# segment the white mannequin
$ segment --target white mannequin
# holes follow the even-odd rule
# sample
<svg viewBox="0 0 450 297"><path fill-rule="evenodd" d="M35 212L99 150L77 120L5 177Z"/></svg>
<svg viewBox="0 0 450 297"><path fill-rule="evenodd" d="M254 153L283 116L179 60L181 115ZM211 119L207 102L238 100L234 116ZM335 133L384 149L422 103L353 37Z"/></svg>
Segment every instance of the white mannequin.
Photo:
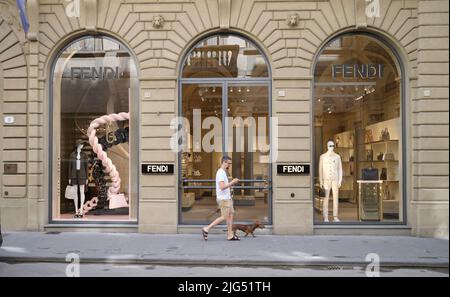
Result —
<svg viewBox="0 0 450 297"><path fill-rule="evenodd" d="M323 207L323 214L324 222L328 222L328 206L329 202L330 190L332 190L333 194L333 214L334 222L339 222L338 214L339 192L339 188L341 187L343 175L342 162L340 156L334 152L335 145L333 141L329 141L327 144L328 151L320 156L319 167L319 174L320 186L325 188L325 195Z"/></svg>

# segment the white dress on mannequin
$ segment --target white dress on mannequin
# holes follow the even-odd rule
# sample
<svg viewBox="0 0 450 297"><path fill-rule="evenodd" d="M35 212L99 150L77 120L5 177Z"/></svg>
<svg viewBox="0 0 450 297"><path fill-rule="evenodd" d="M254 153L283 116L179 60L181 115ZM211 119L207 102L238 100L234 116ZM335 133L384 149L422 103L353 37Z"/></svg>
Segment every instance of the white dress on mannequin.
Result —
<svg viewBox="0 0 450 297"><path fill-rule="evenodd" d="M334 152L334 142L331 141L327 143L328 151L320 156L319 167L319 175L320 185L324 187L325 191L325 196L323 206L323 213L324 221L328 223L328 206L329 202L330 190L332 191L333 195L333 217L335 222L339 222L338 215L339 192L339 188L341 187L343 175L342 162L340 156Z"/></svg>

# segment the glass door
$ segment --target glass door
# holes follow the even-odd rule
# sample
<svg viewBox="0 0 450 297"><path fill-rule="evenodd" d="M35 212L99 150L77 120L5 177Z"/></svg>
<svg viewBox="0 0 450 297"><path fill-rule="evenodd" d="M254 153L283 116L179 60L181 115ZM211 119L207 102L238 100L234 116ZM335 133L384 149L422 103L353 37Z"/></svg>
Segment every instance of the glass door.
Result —
<svg viewBox="0 0 450 297"><path fill-rule="evenodd" d="M271 181L270 146L269 87L268 83L259 83L243 84L224 81L219 83L207 82L183 83L182 88L182 105L181 112L184 119L185 140L180 155L180 193L181 199L180 220L181 224L204 224L214 219L218 214L217 209L215 187L215 176L223 154L232 157L233 164L228 173L230 179L238 177L241 181L233 190L233 196L236 212L235 221L252 222L258 221L270 225Z"/></svg>
<svg viewBox="0 0 450 297"><path fill-rule="evenodd" d="M246 221L258 221L269 224L271 171L270 162L270 141L269 93L269 87L267 83L229 83L227 87L227 116L226 129L227 133L225 139L227 155L232 156L233 162L230 175L234 178L238 178L242 181L234 190L234 204L239 213L236 218Z"/></svg>
<svg viewBox="0 0 450 297"><path fill-rule="evenodd" d="M182 148L180 161L181 165L181 216L181 223L186 224L199 224L208 221L214 214L216 207L215 188L214 183L216 171L219 165L223 150L223 128L222 124L224 115L223 108L224 97L222 84L206 83L192 83L187 84L183 84L182 91L182 116L185 121L183 126L185 130L185 143Z"/></svg>

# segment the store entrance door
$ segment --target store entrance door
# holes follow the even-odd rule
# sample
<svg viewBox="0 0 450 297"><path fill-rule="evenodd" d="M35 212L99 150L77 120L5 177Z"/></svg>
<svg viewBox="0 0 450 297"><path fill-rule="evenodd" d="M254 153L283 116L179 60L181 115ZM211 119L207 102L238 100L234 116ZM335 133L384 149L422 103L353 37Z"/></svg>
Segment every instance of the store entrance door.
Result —
<svg viewBox="0 0 450 297"><path fill-rule="evenodd" d="M228 172L229 179L238 178L242 181L233 190L233 198L236 211L235 221L252 222L258 221L265 224L271 224L271 167L269 159L270 147L269 86L267 82L239 82L226 80L219 82L200 82L184 83L182 87L182 115L188 122L187 140L180 155L180 223L185 224L204 224L217 216L215 185L215 176L220 164L222 156L227 155L232 158L232 165Z"/></svg>

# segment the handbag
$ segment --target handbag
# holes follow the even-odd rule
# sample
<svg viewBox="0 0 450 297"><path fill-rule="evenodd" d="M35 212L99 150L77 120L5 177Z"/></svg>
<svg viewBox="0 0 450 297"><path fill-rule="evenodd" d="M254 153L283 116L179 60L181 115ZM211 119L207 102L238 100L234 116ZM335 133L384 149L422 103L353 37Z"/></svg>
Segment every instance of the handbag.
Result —
<svg viewBox="0 0 450 297"><path fill-rule="evenodd" d="M326 196L324 187L322 186L320 187L319 188L319 197L325 197Z"/></svg>
<svg viewBox="0 0 450 297"><path fill-rule="evenodd" d="M394 159L394 154L392 153L385 153L383 157L383 161L390 160L394 160L395 158Z"/></svg>
<svg viewBox="0 0 450 297"><path fill-rule="evenodd" d="M72 185L74 186L69 185L66 187L65 194L65 198L68 199L74 200L78 198L77 189L77 185Z"/></svg>
<svg viewBox="0 0 450 297"><path fill-rule="evenodd" d="M388 128L384 128L386 129L382 130L380 138L380 140L384 140L385 141L390 140L390 134Z"/></svg>
<svg viewBox="0 0 450 297"><path fill-rule="evenodd" d="M373 138L372 130L366 130L365 133L365 141L366 143L370 143L373 142L374 139Z"/></svg>
<svg viewBox="0 0 450 297"><path fill-rule="evenodd" d="M114 195L110 195L108 199L109 199L109 209L115 209L127 207L129 206L124 194L112 194Z"/></svg>
<svg viewBox="0 0 450 297"><path fill-rule="evenodd" d="M369 161L373 161L373 150L369 149L371 150L366 150L366 160Z"/></svg>
<svg viewBox="0 0 450 297"><path fill-rule="evenodd" d="M382 170L380 176L380 180L387 180L387 168L382 168Z"/></svg>
<svg viewBox="0 0 450 297"><path fill-rule="evenodd" d="M377 156L377 160L380 161L382 161L384 157L384 154L383 153L379 153Z"/></svg>
<svg viewBox="0 0 450 297"><path fill-rule="evenodd" d="M362 169L362 180L379 180L378 169L376 168L366 168Z"/></svg>

